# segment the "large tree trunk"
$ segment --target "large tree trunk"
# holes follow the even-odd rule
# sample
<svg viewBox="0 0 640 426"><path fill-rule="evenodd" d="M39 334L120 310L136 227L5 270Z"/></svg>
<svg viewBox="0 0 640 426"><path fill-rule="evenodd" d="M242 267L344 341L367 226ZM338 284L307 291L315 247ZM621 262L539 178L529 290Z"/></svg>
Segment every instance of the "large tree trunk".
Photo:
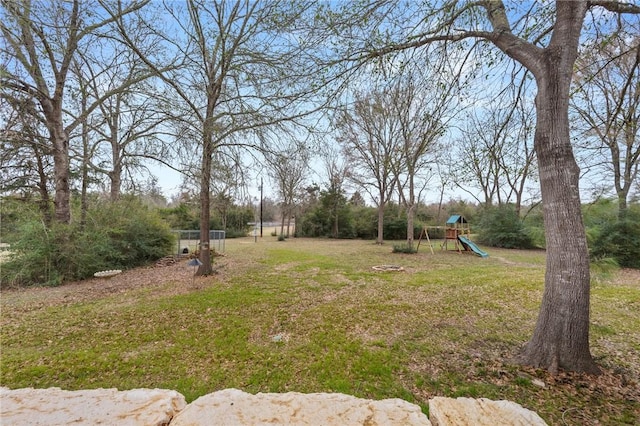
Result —
<svg viewBox="0 0 640 426"><path fill-rule="evenodd" d="M62 115L62 107L60 101L53 101L47 98L42 98L40 101L45 117L52 149L52 153L54 164L54 183L55 187L54 208L54 218L56 222L68 224L71 222L70 197L70 169L69 146L69 135L63 126Z"/></svg>
<svg viewBox="0 0 640 426"><path fill-rule="evenodd" d="M112 202L117 201L120 197L122 181L122 168L121 148L118 142L118 133L119 131L118 126L119 120L116 116L112 125L110 125L111 139L110 143L111 145L113 170L109 173L110 181L110 198ZM119 108L115 114L119 114Z"/></svg>
<svg viewBox="0 0 640 426"><path fill-rule="evenodd" d="M285 230L286 218L288 214L288 209L286 206L286 201L282 211L281 226L280 235L283 237L287 237Z"/></svg>
<svg viewBox="0 0 640 426"><path fill-rule="evenodd" d="M411 204L407 209L407 239L406 244L409 249L413 249L414 245L414 225L415 205Z"/></svg>
<svg viewBox="0 0 640 426"><path fill-rule="evenodd" d="M48 190L47 186L48 182L47 174L45 173L44 164L42 160L42 156L38 148L34 146L34 154L36 159L38 174L38 188L40 196L39 206L45 223L48 227L51 223L50 199Z"/></svg>
<svg viewBox="0 0 640 426"><path fill-rule="evenodd" d="M117 141L112 140L112 158L113 168L108 174L110 181L110 199L113 203L119 200L121 194L122 180L122 161Z"/></svg>
<svg viewBox="0 0 640 426"><path fill-rule="evenodd" d="M334 202L332 210L333 217L332 230L332 236L337 239L339 234L339 206L337 201L337 192L339 191L335 191L334 198Z"/></svg>
<svg viewBox="0 0 640 426"><path fill-rule="evenodd" d="M50 130L51 132L50 139L53 147L55 194L54 205L55 203L55 212L54 217L57 222L68 224L71 220L70 203L70 184L69 180L70 174L69 145L69 138L61 123L56 123Z"/></svg>
<svg viewBox="0 0 640 426"><path fill-rule="evenodd" d="M89 167L91 156L89 145L90 143L89 132L89 128L87 120L84 120L81 125L82 154L81 175L81 209L80 216L81 214L80 222L83 228L86 224L86 220L89 207L88 198L89 176ZM83 90L81 94L81 114L86 114L87 110L87 93Z"/></svg>
<svg viewBox="0 0 640 426"><path fill-rule="evenodd" d="M579 170L574 158L569 141L568 115L558 112L560 93L551 94L543 89L538 94L538 123L535 140L538 158L547 248L545 286L540 312L532 338L526 345L522 354L522 361L526 364L556 372L560 368L591 373L598 371L589 350L589 314L590 292L589 258L578 188Z"/></svg>
<svg viewBox="0 0 640 426"><path fill-rule="evenodd" d="M414 220L416 207L414 186L415 184L413 176L415 175L412 171L409 180L409 199L407 203L406 209L407 215L407 240L406 242L409 249L413 251L414 243Z"/></svg>
<svg viewBox="0 0 640 426"><path fill-rule="evenodd" d="M631 185L631 181L630 165L627 164L631 162L630 155L627 156L624 174L624 180L620 167L619 153L617 161L613 155L614 161L614 182L618 199L618 217L621 221L623 219L627 210L627 201L628 195ZM632 144L628 144L628 152L630 152L632 148ZM615 150L611 149L612 153ZM618 150L616 145L616 152Z"/></svg>
<svg viewBox="0 0 640 426"><path fill-rule="evenodd" d="M538 160L547 247L545 287L538 319L532 338L525 346L521 355L521 361L528 365L545 368L555 373L560 368L581 372L594 373L599 371L590 353L589 344L589 319L590 287L589 258L585 230L582 219L579 189L579 170L572 152L568 113L569 93L573 66L577 53L577 41L582 21L577 13L563 21L559 13L552 45L541 55L536 79L538 86L536 101L537 123L534 143Z"/></svg>
<svg viewBox="0 0 640 426"><path fill-rule="evenodd" d="M212 269L210 247L210 234L209 230L210 222L210 190L211 170L213 154L213 145L211 141L211 136L205 133L203 148L201 172L200 201L200 249L199 259L201 263L196 273L199 276L212 274Z"/></svg>
<svg viewBox="0 0 640 426"><path fill-rule="evenodd" d="M117 201L120 197L122 183L121 182L121 178L122 174L121 165L117 164L119 165L114 165L114 169L109 173L110 181L110 200L113 202Z"/></svg>
<svg viewBox="0 0 640 426"><path fill-rule="evenodd" d="M384 218L384 203L381 202L378 207L378 216L377 235L376 244L382 245L383 244L383 240Z"/></svg>
<svg viewBox="0 0 640 426"><path fill-rule="evenodd" d="M82 227L86 225L86 220L89 207L88 197L89 177L89 165L90 157L88 145L88 136L86 127L86 123L82 125L83 158L81 169L81 219L80 219Z"/></svg>
<svg viewBox="0 0 640 426"><path fill-rule="evenodd" d="M446 186L443 182L441 186L439 189L440 190L439 195L438 206L436 219L436 223L440 224L441 220L441 216L443 205L443 200L446 187Z"/></svg>
<svg viewBox="0 0 640 426"><path fill-rule="evenodd" d="M627 207L628 188L625 192L625 190L619 190L617 191L618 201L618 219L621 220L624 218L627 210L628 205Z"/></svg>

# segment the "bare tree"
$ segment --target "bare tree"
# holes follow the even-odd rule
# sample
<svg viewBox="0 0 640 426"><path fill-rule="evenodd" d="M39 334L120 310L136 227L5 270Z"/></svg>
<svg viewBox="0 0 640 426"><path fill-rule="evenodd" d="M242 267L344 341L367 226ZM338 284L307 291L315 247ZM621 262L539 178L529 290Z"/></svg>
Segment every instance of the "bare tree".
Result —
<svg viewBox="0 0 640 426"><path fill-rule="evenodd" d="M399 197L406 209L407 219L407 246L412 250L414 238L414 221L416 207L420 200L421 194L431 177L432 167L428 164L434 161L436 144L446 130L448 124L455 116L454 106L460 87L460 64L455 65L459 69L451 69L441 55L433 54L428 66L420 67L413 62L406 63L394 82L387 102L390 112L399 124L399 144L397 154L393 163ZM424 182L420 188L418 181Z"/></svg>
<svg viewBox="0 0 640 426"><path fill-rule="evenodd" d="M326 194L330 217L332 225L331 234L332 238L338 238L340 231L340 214L339 210L346 200L344 196L346 183L351 170L351 166L347 158L340 153L338 147L334 144L329 144L323 148L322 156L325 172L328 179L325 196Z"/></svg>
<svg viewBox="0 0 640 426"><path fill-rule="evenodd" d="M105 50L114 51L114 57L100 60L93 60L83 55L83 63L73 68L81 92L80 97L86 97L91 101L102 99L92 114L87 116L83 123L88 129L80 133L85 137L87 133L91 133L91 142L87 141L87 148L91 154L86 160L86 167L109 177L109 190L111 200L115 201L120 197L126 170L130 176L143 169L141 163L143 158L164 158L169 161L170 155L161 136L162 132L160 110L161 97L153 97L153 82L149 81L151 74L135 60L131 52L117 45L103 46ZM101 99L105 90L111 92L111 96Z"/></svg>
<svg viewBox="0 0 640 426"><path fill-rule="evenodd" d="M163 38L168 51L176 52L175 57L165 61L137 49L137 42L127 35L125 19L119 21L121 37L164 82L172 96L167 97L167 111L175 129L173 137L191 155L199 152L200 202L200 266L196 274L202 275L211 274L212 268L209 247L209 235L211 172L214 153L224 146L239 145L259 148L259 143L251 143L269 127L287 121L292 121L306 113L297 103L309 94L308 67L302 66L307 58L305 41L301 38L290 37L288 30L304 6L283 1L253 2L247 0L206 2L199 0L189 0L184 3L166 2L162 11L168 24L159 35Z"/></svg>
<svg viewBox="0 0 640 426"><path fill-rule="evenodd" d="M503 153L503 145L505 134L501 134L502 126L494 121L501 119L489 113L486 118L479 117L482 113L475 109L468 114L459 142L454 169L456 176L455 182L457 186L469 194L479 202L489 206L493 204L495 197L499 195L499 190L501 186L500 157ZM476 195L475 189L479 189L482 195ZM503 109L499 109L494 113L499 114Z"/></svg>
<svg viewBox="0 0 640 426"><path fill-rule="evenodd" d="M505 201L514 203L516 213L520 215L525 195L529 189L527 184L537 179L538 173L536 162L535 151L533 146L535 125L535 112L532 103L521 101L516 104L516 110L511 121L512 128L510 132L509 147L502 157L501 167L507 183L507 191ZM537 190L534 194L530 194L530 201L537 200Z"/></svg>
<svg viewBox="0 0 640 426"><path fill-rule="evenodd" d="M577 63L576 88L572 98L572 106L581 119L582 140L589 157L605 157L604 172L612 175L613 186L618 198L619 211L621 215L625 212L630 191L637 180L640 163L640 37L636 34L622 33L613 37L601 48L602 43L597 40L585 47L586 52ZM596 173L602 173L604 167L596 167Z"/></svg>
<svg viewBox="0 0 640 426"><path fill-rule="evenodd" d="M80 221L83 227L86 222L86 218L88 211L88 200L89 178L90 171L89 168L92 158L95 153L94 146L91 142L91 127L89 123L89 116L86 115L90 99L90 95L82 78L78 79L78 92L75 97L79 102L78 114L86 117L81 123L79 127L81 144L81 151L79 156L81 160L81 216ZM81 74L80 66L75 61L73 69L77 75Z"/></svg>
<svg viewBox="0 0 640 426"><path fill-rule="evenodd" d="M383 244L384 214L384 209L391 197L397 181L397 174L395 168L395 162L400 149L401 133L400 124L396 116L392 115L387 107L387 102L391 94L389 88L357 96L352 107L341 112L336 123L339 135L337 139L342 145L344 154L352 166L350 177L357 185L361 187L372 197L378 209L377 244Z"/></svg>
<svg viewBox="0 0 640 426"><path fill-rule="evenodd" d="M278 151L273 151L265 152L265 159L269 166L268 172L277 189L281 208L281 224L280 235L288 237L290 235L291 219L293 218L298 198L301 198L304 191L304 186L309 169L309 155L308 151L304 145L290 140L286 145L282 146ZM285 222L286 224L286 234L285 231Z"/></svg>
<svg viewBox="0 0 640 426"><path fill-rule="evenodd" d="M104 14L96 12L97 3L77 0L67 1L39 2L34 4L29 0L3 0L0 26L7 48L3 53L10 57L9 64L0 77L3 89L23 93L34 99L39 105L43 120L49 133L50 149L53 155L55 191L55 221L69 223L71 219L70 200L70 173L69 134L84 120L84 116L71 120L65 120L66 85L72 61L85 38L97 30L108 25L114 21L115 17L104 18ZM143 7L150 0L130 1L118 11L118 16L125 15Z"/></svg>

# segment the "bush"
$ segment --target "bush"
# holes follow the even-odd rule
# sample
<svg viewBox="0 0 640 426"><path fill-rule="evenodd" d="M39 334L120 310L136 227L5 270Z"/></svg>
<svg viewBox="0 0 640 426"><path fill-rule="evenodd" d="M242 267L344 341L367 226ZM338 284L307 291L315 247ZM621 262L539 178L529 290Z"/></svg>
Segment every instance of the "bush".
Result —
<svg viewBox="0 0 640 426"><path fill-rule="evenodd" d="M57 224L47 227L41 221L29 221L20 225L19 230L21 237L11 245L12 255L9 261L5 262L2 267L1 278L3 285L29 285L33 284L52 285L57 285L66 280L85 278L100 270L106 269L115 253L112 248L101 235L80 231L76 226L61 224Z"/></svg>
<svg viewBox="0 0 640 426"><path fill-rule="evenodd" d="M184 203L182 203L175 207L159 209L158 210L159 215L167 222L172 229L183 229L181 230L200 229L197 210Z"/></svg>
<svg viewBox="0 0 640 426"><path fill-rule="evenodd" d="M478 241L483 244L494 247L527 249L534 247L532 239L530 235L512 206L499 206L485 209L482 213L479 228Z"/></svg>
<svg viewBox="0 0 640 426"><path fill-rule="evenodd" d="M174 243L169 227L153 211L134 200L126 200L116 203L104 203L88 213L86 226L75 223L69 225L57 223L47 228L42 221L29 219L19 225L19 238L12 242L12 257L3 264L0 274L1 285L31 285L35 284L56 285L64 281L83 279L90 277L96 272L107 269L126 269L142 265L162 257L170 253Z"/></svg>
<svg viewBox="0 0 640 426"><path fill-rule="evenodd" d="M538 204L529 208L524 214L523 222L528 234L531 238L532 242L535 247L546 248L546 241L543 212L541 204Z"/></svg>
<svg viewBox="0 0 640 426"><path fill-rule="evenodd" d="M398 217L393 217L385 215L383 226L383 236L385 240L401 240L407 238L407 221L405 215Z"/></svg>
<svg viewBox="0 0 640 426"><path fill-rule="evenodd" d="M155 210L150 209L134 199L125 199L116 203L109 203L96 209L89 216L86 232L91 233L104 234L111 243L111 246L115 252L115 257L109 260L117 265L117 269L136 267L160 258L171 252L174 242L174 236L168 226L160 217Z"/></svg>
<svg viewBox="0 0 640 426"><path fill-rule="evenodd" d="M42 216L42 212L40 211L36 200L31 200L27 201L22 199L16 199L9 197L2 197L0 200L0 242L15 242L19 237L19 229L21 225L27 219L35 221L39 221Z"/></svg>
<svg viewBox="0 0 640 426"><path fill-rule="evenodd" d="M377 230L377 209L365 206L353 207L354 231L356 237L362 239L371 240L376 238Z"/></svg>
<svg viewBox="0 0 640 426"><path fill-rule="evenodd" d="M417 252L416 248L415 247L411 247L405 243L403 244L398 244L393 246L393 253L398 253L413 254Z"/></svg>
<svg viewBox="0 0 640 426"><path fill-rule="evenodd" d="M611 257L622 267L635 268L640 270L640 214L633 212L628 212L622 219L603 225L597 237L593 235L590 239L592 242L591 255L593 259L604 258Z"/></svg>
<svg viewBox="0 0 640 426"><path fill-rule="evenodd" d="M251 235L253 235L253 231L245 230L234 229L230 229L225 231L225 238L228 239L237 238L241 238L245 237L250 234Z"/></svg>
<svg viewBox="0 0 640 426"><path fill-rule="evenodd" d="M586 228L600 228L605 225L614 222L618 219L618 204L615 199L602 198L593 202L582 206L583 221Z"/></svg>
<svg viewBox="0 0 640 426"><path fill-rule="evenodd" d="M220 219L220 224L215 227L211 226L210 229L224 229L228 238L244 237L251 231L251 226L248 222L253 222L255 218L254 211L249 207L232 206L227 212L226 223L225 227L222 226L222 220Z"/></svg>

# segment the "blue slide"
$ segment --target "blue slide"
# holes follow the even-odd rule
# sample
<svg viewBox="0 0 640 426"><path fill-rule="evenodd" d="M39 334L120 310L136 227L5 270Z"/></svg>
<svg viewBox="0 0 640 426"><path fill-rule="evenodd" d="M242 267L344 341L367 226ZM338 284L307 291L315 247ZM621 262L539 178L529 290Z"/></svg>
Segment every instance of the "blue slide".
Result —
<svg viewBox="0 0 640 426"><path fill-rule="evenodd" d="M467 238L463 236L458 236L458 240L462 243L466 250L470 250L477 254L478 255L484 258L488 257L489 255L478 247L477 245Z"/></svg>

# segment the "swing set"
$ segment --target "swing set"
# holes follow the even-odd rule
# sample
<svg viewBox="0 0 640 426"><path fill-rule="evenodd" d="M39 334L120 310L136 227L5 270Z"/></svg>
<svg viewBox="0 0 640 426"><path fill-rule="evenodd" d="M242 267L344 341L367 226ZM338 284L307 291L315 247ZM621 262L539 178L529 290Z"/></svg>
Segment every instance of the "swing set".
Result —
<svg viewBox="0 0 640 426"><path fill-rule="evenodd" d="M440 246L442 250L448 250L449 241L453 242L455 250L461 254L463 250L472 252L481 257L488 257L488 254L482 250L474 243L470 240L470 227L468 222L462 215L452 215L447 221L444 227L440 226L424 226L421 232L416 251L419 249L423 237L427 238L426 239L432 254L434 254L433 246L429 236L429 229L444 229L444 239Z"/></svg>

